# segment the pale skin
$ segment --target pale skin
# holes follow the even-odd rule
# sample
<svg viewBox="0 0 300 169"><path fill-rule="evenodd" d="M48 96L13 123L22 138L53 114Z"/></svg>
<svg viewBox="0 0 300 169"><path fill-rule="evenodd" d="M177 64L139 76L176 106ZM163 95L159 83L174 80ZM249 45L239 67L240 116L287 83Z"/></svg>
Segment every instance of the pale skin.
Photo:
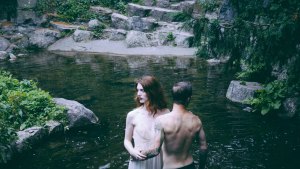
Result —
<svg viewBox="0 0 300 169"><path fill-rule="evenodd" d="M199 117L188 111L186 109L183 105L173 103L173 110L169 113L165 115L158 117L155 122L155 139L154 144L152 148L148 150L143 150L142 152L148 159L156 155L160 152L161 148L163 149L163 163L164 161L163 169L171 169L178 168L189 165L193 162L193 158L190 152L191 147L193 140L196 136L199 136L199 147L200 151L207 151L207 146L206 139L201 120L200 121Z"/></svg>
<svg viewBox="0 0 300 169"><path fill-rule="evenodd" d="M160 110L153 116L146 108L144 105L142 105L127 114L126 123L125 136L124 141L124 145L126 149L134 160L145 160L146 156L140 152L140 151L145 148L139 146L141 141L146 141L150 139L154 139L154 136L149 134L148 130L149 131L152 129L155 119L160 116L169 112L169 110L168 109ZM140 103L146 103L148 100L147 94L145 93L141 84L137 84L137 95L139 99ZM134 133L135 133L135 147L133 146L132 141Z"/></svg>

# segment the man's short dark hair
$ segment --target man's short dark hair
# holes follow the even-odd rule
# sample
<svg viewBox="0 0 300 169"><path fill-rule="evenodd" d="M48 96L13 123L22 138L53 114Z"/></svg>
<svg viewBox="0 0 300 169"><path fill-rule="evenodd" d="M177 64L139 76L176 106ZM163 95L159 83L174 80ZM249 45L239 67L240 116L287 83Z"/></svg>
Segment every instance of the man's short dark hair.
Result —
<svg viewBox="0 0 300 169"><path fill-rule="evenodd" d="M190 98L192 95L192 86L190 82L178 82L173 86L172 91L173 102L177 104L181 104L185 106L187 106L189 102Z"/></svg>

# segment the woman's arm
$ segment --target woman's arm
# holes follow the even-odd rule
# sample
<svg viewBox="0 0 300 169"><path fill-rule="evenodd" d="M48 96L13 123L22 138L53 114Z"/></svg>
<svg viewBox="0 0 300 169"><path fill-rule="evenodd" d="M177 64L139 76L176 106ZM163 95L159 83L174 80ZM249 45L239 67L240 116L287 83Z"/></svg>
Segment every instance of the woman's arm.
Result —
<svg viewBox="0 0 300 169"><path fill-rule="evenodd" d="M135 116L134 112L130 112L127 114L126 123L125 133L124 142L124 146L129 153L134 159L139 160L144 160L144 158L147 157L138 151L139 150L134 149L134 148L131 141L132 141L134 126L133 124L134 114Z"/></svg>

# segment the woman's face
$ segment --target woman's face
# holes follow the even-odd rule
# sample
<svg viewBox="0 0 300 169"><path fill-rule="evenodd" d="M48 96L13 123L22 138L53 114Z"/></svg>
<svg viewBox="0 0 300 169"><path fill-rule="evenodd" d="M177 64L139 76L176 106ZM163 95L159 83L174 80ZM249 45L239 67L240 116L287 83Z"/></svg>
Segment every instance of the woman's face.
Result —
<svg viewBox="0 0 300 169"><path fill-rule="evenodd" d="M146 93L143 88L143 87L139 82L137 85L137 95L139 102L143 104L144 103L149 100L148 99L148 98Z"/></svg>

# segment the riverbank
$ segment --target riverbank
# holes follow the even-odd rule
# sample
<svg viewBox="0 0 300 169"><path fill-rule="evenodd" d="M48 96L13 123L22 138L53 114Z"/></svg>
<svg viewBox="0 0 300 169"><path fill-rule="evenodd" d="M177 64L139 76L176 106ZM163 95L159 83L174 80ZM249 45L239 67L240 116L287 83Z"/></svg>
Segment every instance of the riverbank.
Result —
<svg viewBox="0 0 300 169"><path fill-rule="evenodd" d="M130 55L153 56L174 56L191 57L195 57L196 48L189 48L177 47L167 46L147 47L143 47L127 48L124 42L122 41L99 40L95 40L84 42L75 42L70 36L65 38L61 39L56 42L48 47L48 50L52 52L85 52L92 53L120 55Z"/></svg>

